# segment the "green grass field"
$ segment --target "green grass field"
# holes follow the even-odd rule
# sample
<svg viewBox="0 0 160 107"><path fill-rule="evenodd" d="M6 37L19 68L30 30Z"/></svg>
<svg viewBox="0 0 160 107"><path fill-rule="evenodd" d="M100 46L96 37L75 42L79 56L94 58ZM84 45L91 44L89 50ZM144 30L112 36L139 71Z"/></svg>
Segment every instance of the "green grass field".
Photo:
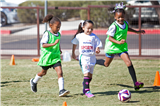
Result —
<svg viewBox="0 0 160 107"><path fill-rule="evenodd" d="M70 94L66 97L59 97L59 92L57 76L55 70L49 69L47 73L39 82L37 86L38 88L38 92L34 94L31 90L30 85L30 79L35 77L38 72L41 71L41 67L37 66L37 62L32 62L31 59L16 59L15 61L16 65L12 66L9 65L10 59L1 59L1 106L62 106L63 102L66 101L68 106L160 106L160 88L153 89L153 85L156 71L160 70L160 60L131 60L135 68L137 76L137 80L145 83L144 87L138 91L135 91L133 87L133 83L128 71L128 69L124 63L121 59L114 59L110 66L107 68L98 64L95 67L92 81L90 85L91 91L96 97L92 98L88 98L82 94L82 87L83 75L79 65L79 61L62 62L62 66L64 77L65 85L65 89L70 90ZM128 89L131 93L131 99L128 103L123 103L118 100L117 93L122 89Z"/></svg>

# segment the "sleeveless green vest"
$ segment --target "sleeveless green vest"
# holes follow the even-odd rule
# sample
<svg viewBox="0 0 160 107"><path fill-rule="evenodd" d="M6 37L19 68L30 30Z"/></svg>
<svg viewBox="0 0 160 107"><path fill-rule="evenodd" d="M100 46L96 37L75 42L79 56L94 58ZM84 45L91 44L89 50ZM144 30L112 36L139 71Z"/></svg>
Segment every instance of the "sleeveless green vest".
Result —
<svg viewBox="0 0 160 107"><path fill-rule="evenodd" d="M40 59L38 63L38 65L43 66L49 66L54 64L58 62L59 60L61 62L60 50L60 41L59 42L59 43L58 43L55 45L50 47L44 48L41 46L41 54ZM51 33L52 32L46 31L47 32L48 32L49 37L48 44L53 43L58 39L60 40L60 39L61 36L59 32L58 31L59 36L56 36Z"/></svg>
<svg viewBox="0 0 160 107"><path fill-rule="evenodd" d="M105 50L104 48L105 53L113 54L120 53L127 51L128 51L128 44L126 42L123 44L117 44L110 41L109 40L109 35L108 35L105 42ZM113 22L112 25L114 24L116 26L116 30L115 34L113 38L118 41L123 40L121 39L125 39L126 41L127 38L128 24L124 21L126 27L124 28L126 29L122 29L115 23L117 22Z"/></svg>

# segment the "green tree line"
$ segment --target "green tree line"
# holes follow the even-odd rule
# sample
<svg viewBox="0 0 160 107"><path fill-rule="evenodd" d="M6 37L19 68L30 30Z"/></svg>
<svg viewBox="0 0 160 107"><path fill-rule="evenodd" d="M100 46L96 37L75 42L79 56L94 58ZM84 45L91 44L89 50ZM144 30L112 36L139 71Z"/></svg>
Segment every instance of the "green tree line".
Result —
<svg viewBox="0 0 160 107"><path fill-rule="evenodd" d="M90 13L90 18L95 24L96 28L101 27L101 28L106 27L108 27L114 20L114 14L109 12L108 8L91 8ZM88 7L88 5L113 5L113 6L117 3L123 2L125 4L127 3L124 1L48 1L48 7ZM87 10L76 10L58 9L48 9L48 14L52 14L57 17L59 17L62 21L66 21L71 18L78 18L82 20L86 20L87 18ZM18 14L19 20L24 23L36 23L37 21L37 10L35 9L19 9L17 10ZM33 7L38 6L44 6L45 4L45 2L43 1L27 1L20 4L18 5L21 6ZM44 17L44 9L40 9L39 14L39 20L41 24ZM131 15L128 13L133 13L131 12L127 12L127 16L126 14L128 20Z"/></svg>

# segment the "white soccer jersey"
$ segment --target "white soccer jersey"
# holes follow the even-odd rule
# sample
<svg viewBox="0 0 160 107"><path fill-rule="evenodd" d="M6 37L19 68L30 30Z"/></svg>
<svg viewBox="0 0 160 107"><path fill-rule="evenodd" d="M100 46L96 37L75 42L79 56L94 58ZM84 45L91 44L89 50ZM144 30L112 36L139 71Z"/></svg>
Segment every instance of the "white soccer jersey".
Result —
<svg viewBox="0 0 160 107"><path fill-rule="evenodd" d="M80 52L79 58L79 62L81 63L79 63L81 67L83 74L85 74L89 72L89 73L93 74L94 67L96 63L96 59L95 52L96 47L102 47L102 43L98 37L94 34L92 33L89 35L87 35L83 33L78 33L80 34L77 34L75 38L71 41L74 44L79 44L79 54Z"/></svg>
<svg viewBox="0 0 160 107"><path fill-rule="evenodd" d="M84 33L80 33L78 34L77 34L75 38L71 41L73 44L79 44L79 53L85 55L95 55L95 51L96 47L102 47L102 43L100 39L93 33L89 34L91 35L87 35Z"/></svg>

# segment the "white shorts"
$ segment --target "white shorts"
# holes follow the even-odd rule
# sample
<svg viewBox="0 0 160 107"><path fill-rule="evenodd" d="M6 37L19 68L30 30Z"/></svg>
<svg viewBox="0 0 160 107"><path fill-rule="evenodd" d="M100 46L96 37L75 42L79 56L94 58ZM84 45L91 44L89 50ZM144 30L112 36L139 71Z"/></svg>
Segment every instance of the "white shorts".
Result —
<svg viewBox="0 0 160 107"><path fill-rule="evenodd" d="M82 70L83 74L89 73L93 74L94 67L96 63L96 56L95 55L89 56L83 55L79 55L79 63Z"/></svg>

